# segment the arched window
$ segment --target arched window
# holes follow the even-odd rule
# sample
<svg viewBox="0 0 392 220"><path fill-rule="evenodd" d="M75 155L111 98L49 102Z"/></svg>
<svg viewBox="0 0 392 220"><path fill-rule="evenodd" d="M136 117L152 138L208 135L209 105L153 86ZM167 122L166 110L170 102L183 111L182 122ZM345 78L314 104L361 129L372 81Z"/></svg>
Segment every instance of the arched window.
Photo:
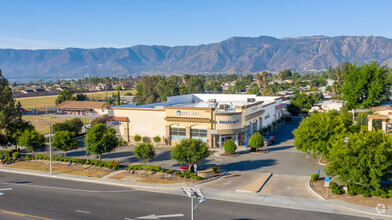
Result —
<svg viewBox="0 0 392 220"><path fill-rule="evenodd" d="M196 125L191 127L191 138L194 139L199 139L204 142L207 142L207 128L204 126L200 125Z"/></svg>
<svg viewBox="0 0 392 220"><path fill-rule="evenodd" d="M177 124L175 124L170 126L170 136L171 140L181 140L186 139L186 130L185 126Z"/></svg>

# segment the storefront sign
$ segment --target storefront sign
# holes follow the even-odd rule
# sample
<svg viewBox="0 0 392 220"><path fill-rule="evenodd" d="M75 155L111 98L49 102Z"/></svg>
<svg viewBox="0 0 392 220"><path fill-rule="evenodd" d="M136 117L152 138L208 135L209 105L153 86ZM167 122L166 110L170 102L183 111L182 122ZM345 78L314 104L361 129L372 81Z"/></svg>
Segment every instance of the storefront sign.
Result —
<svg viewBox="0 0 392 220"><path fill-rule="evenodd" d="M113 125L121 125L121 122L112 122Z"/></svg>
<svg viewBox="0 0 392 220"><path fill-rule="evenodd" d="M180 116L198 116L199 114L199 112L195 111L185 111L177 110L177 115Z"/></svg>
<svg viewBox="0 0 392 220"><path fill-rule="evenodd" d="M220 119L219 124L231 124L238 123L241 121L238 119L236 120L221 120Z"/></svg>

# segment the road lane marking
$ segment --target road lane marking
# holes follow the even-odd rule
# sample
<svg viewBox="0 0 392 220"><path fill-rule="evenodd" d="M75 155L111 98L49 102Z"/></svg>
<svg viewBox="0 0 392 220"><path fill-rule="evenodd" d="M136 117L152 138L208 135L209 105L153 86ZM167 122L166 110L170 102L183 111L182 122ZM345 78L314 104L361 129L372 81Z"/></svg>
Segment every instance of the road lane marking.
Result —
<svg viewBox="0 0 392 220"><path fill-rule="evenodd" d="M5 189L0 189L0 191L1 191L14 190L11 188L3 188Z"/></svg>
<svg viewBox="0 0 392 220"><path fill-rule="evenodd" d="M139 217L135 218L138 219L153 219L168 218L178 217L182 217L185 215L181 214L176 214L160 215L153 214L151 215Z"/></svg>
<svg viewBox="0 0 392 220"><path fill-rule="evenodd" d="M91 213L88 211L78 210L74 210L77 212L89 214Z"/></svg>
<svg viewBox="0 0 392 220"><path fill-rule="evenodd" d="M125 190L116 190L106 191L88 190L78 189L68 188L56 187L48 186L44 186L28 184L9 183L3 183L5 184L9 184L19 186L25 186L41 188L51 189L62 190L76 191L81 192L99 193L114 193L129 192L136 191L135 189Z"/></svg>
<svg viewBox="0 0 392 220"><path fill-rule="evenodd" d="M0 212L1 212L12 215L20 216L24 217L28 217L37 219L46 220L53 220L53 219L42 217L30 215L16 212L8 211L4 210L0 210Z"/></svg>

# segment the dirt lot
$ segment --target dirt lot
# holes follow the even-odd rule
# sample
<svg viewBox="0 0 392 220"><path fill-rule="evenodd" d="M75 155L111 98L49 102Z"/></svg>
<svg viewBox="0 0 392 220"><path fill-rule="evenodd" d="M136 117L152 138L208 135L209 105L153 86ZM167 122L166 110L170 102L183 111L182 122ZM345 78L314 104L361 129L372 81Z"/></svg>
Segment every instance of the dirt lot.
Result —
<svg viewBox="0 0 392 220"><path fill-rule="evenodd" d="M56 123L60 123L66 121L66 120L70 120L73 118L62 118L53 116L49 117L42 116L28 115L24 115L22 116L23 120L28 121L33 125L38 132L43 134L47 134L49 133L49 129L48 124L47 122L41 120L37 121L37 119L42 119L47 121L51 123L52 125ZM86 121L86 123L90 123L91 120L90 119L84 120L86 119L82 119L83 123Z"/></svg>
<svg viewBox="0 0 392 220"><path fill-rule="evenodd" d="M137 182L156 183L164 184L181 183L187 183L192 184L190 183L200 182L193 179L183 178L177 176L177 175L158 172L153 172L149 171L148 176L146 171L140 170L134 170L136 171L130 170L132 171L124 171L111 177L108 178L111 179L115 179L119 180L128 177L134 178L135 177L141 178L137 180Z"/></svg>
<svg viewBox="0 0 392 220"><path fill-rule="evenodd" d="M332 193L332 192L329 188L324 187L324 180L319 180L317 181L312 182L311 180L310 185L313 190L324 198L327 199L339 199L348 202L364 206L372 207L376 207L380 204L384 204L386 208L392 206L392 198L384 199L377 197L373 196L369 198L364 198L363 195L359 195L351 196L346 193L341 195L337 195ZM328 198L326 195L326 192L328 188Z"/></svg>
<svg viewBox="0 0 392 220"><path fill-rule="evenodd" d="M112 170L104 167L98 167L90 165L73 164L68 167L68 162L53 161L53 172L58 173L63 173L83 176L92 177L102 177L110 174ZM7 167L36 170L49 172L49 161L43 160L31 160L29 161L24 161L13 163L7 166Z"/></svg>

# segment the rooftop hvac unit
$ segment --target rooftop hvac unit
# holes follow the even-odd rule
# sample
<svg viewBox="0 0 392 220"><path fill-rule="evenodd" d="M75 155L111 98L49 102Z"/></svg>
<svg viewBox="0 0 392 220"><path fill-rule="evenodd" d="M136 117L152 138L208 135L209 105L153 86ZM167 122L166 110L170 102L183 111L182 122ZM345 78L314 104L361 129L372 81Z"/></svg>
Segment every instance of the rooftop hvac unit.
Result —
<svg viewBox="0 0 392 220"><path fill-rule="evenodd" d="M226 110L229 108L229 105L225 104L221 104L220 106L219 104L219 109Z"/></svg>
<svg viewBox="0 0 392 220"><path fill-rule="evenodd" d="M247 102L255 102L255 98L247 98Z"/></svg>
<svg viewBox="0 0 392 220"><path fill-rule="evenodd" d="M209 99L208 102L211 103L216 103L216 99Z"/></svg>

